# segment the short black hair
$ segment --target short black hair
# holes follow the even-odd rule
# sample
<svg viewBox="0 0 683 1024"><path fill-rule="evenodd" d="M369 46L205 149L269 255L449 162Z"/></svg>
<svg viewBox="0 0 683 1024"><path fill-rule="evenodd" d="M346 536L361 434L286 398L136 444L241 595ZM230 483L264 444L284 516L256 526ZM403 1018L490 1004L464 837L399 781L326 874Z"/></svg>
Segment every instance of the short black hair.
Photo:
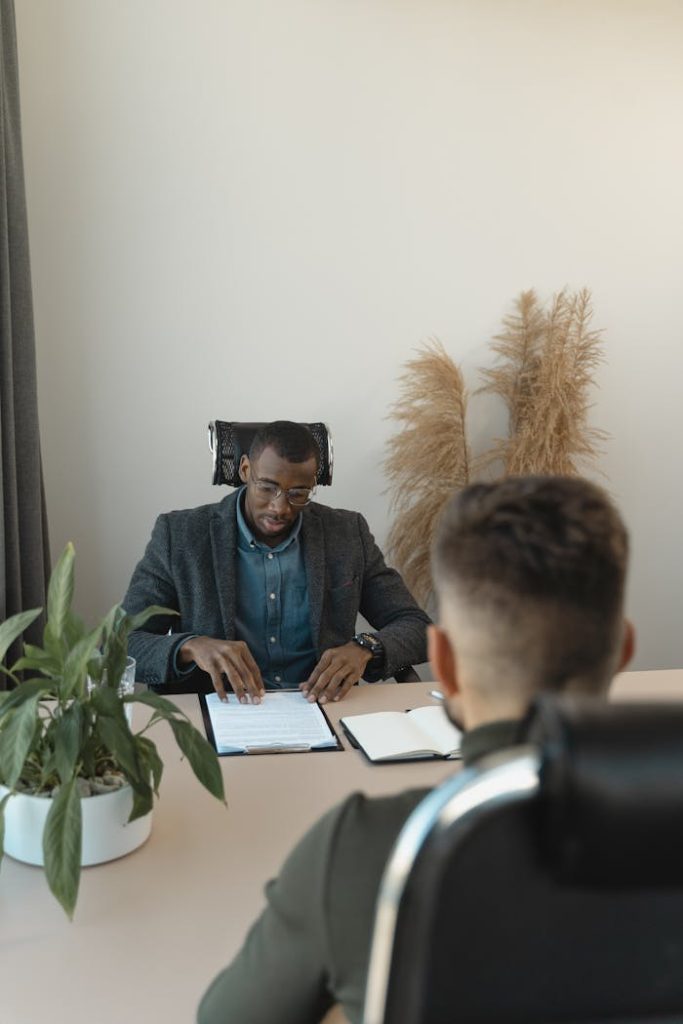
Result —
<svg viewBox="0 0 683 1024"><path fill-rule="evenodd" d="M258 430L251 444L248 455L251 462L255 460L266 448L270 447L282 458L289 462L296 463L302 463L313 457L316 461L316 467L320 466L320 452L317 442L309 429L302 424L284 420L278 420L265 425Z"/></svg>
<svg viewBox="0 0 683 1024"><path fill-rule="evenodd" d="M440 521L433 550L432 569L439 597L446 597L452 588L470 609L488 609L499 624L508 623L508 635L522 635L522 623L531 616L534 621L534 645L545 652L545 681L559 684L569 675L586 675L607 663L620 634L629 548L627 531L617 509L603 490L585 479L554 476L511 477L497 483L472 485L455 494L447 504ZM531 649L527 653L531 673Z"/></svg>

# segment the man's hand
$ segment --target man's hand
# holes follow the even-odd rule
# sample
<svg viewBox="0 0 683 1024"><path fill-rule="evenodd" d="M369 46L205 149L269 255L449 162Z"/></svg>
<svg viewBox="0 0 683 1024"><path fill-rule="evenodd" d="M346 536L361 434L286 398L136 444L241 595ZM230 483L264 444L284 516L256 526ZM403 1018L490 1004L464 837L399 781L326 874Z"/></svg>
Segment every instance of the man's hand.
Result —
<svg viewBox="0 0 683 1024"><path fill-rule="evenodd" d="M259 703L265 694L265 690L260 671L247 645L242 641L221 640L205 636L198 636L190 639L181 646L178 657L181 664L187 664L194 661L201 669L210 675L216 692L221 700L227 700L223 676L226 676L234 692L241 703Z"/></svg>
<svg viewBox="0 0 683 1024"><path fill-rule="evenodd" d="M361 677L371 657L372 653L352 641L341 646L332 648L325 651L308 679L300 684L300 688L308 698L309 702L318 701L322 704L332 700L337 701L343 698L348 691Z"/></svg>

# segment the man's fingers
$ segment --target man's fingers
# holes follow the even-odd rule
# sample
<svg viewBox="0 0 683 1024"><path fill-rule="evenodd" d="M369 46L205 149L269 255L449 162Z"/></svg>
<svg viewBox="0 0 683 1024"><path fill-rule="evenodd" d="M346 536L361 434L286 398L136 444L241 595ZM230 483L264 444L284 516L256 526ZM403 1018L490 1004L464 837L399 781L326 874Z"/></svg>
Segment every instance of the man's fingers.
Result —
<svg viewBox="0 0 683 1024"><path fill-rule="evenodd" d="M353 673L353 667L340 658L330 657L328 665L320 675L316 683L309 691L308 700L312 702L319 699L322 704L329 699L333 698L338 688L350 673Z"/></svg>
<svg viewBox="0 0 683 1024"><path fill-rule="evenodd" d="M302 687L310 702L317 700L322 704L330 700L336 701L342 698L361 677L369 659L368 653L362 650L354 642L335 648L330 648L324 653L307 682Z"/></svg>
<svg viewBox="0 0 683 1024"><path fill-rule="evenodd" d="M341 700L348 692L359 680L360 676L356 678L355 673L350 674L339 688L333 698L334 702Z"/></svg>
<svg viewBox="0 0 683 1024"><path fill-rule="evenodd" d="M246 698L251 697L255 703L260 703L260 698L265 694L265 688L262 681L259 669L246 643L240 641L231 644L223 654L224 670L232 684L235 677L237 684Z"/></svg>
<svg viewBox="0 0 683 1024"><path fill-rule="evenodd" d="M322 693L326 688L335 671L334 664L323 666L319 663L321 671L317 671L317 676L314 682L308 688L307 694L309 702L313 702L317 700Z"/></svg>
<svg viewBox="0 0 683 1024"><path fill-rule="evenodd" d="M251 698L255 703L259 703L264 691L259 671L245 644L243 650L230 652L233 656L230 662L228 662L229 668L239 680L246 696ZM242 657L234 656L242 653Z"/></svg>
<svg viewBox="0 0 683 1024"><path fill-rule="evenodd" d="M226 662L225 673L236 696L240 703L244 703L248 702L248 692L243 678L233 665Z"/></svg>
<svg viewBox="0 0 683 1024"><path fill-rule="evenodd" d="M246 668L253 687L252 692L258 696L265 696L265 688L259 668L248 647L244 645L244 659L246 664Z"/></svg>
<svg viewBox="0 0 683 1024"><path fill-rule="evenodd" d="M222 673L226 675L239 701L243 703L251 698L255 703L259 703L264 690L259 671L245 643L238 643L229 647L218 659Z"/></svg>
<svg viewBox="0 0 683 1024"><path fill-rule="evenodd" d="M184 645L199 667L210 675L216 692L222 701L227 698L223 676L227 676L233 690L241 702L252 698L257 704L265 693L265 689L260 671L247 644L242 641L224 641L209 637L196 637Z"/></svg>
<svg viewBox="0 0 683 1024"><path fill-rule="evenodd" d="M327 667L330 661L330 651L325 651L311 673L309 677L304 683L300 684L300 688L305 694L309 694L312 689L317 683L321 675Z"/></svg>
<svg viewBox="0 0 683 1024"><path fill-rule="evenodd" d="M338 700L340 696L347 692L348 688L357 680L354 670L348 666L341 666L335 673L329 681L323 693L320 698L320 703L323 704L329 701L334 701Z"/></svg>
<svg viewBox="0 0 683 1024"><path fill-rule="evenodd" d="M222 674L219 669L211 667L209 671L213 684L215 690L220 700L224 702L227 700L227 696L223 682Z"/></svg>

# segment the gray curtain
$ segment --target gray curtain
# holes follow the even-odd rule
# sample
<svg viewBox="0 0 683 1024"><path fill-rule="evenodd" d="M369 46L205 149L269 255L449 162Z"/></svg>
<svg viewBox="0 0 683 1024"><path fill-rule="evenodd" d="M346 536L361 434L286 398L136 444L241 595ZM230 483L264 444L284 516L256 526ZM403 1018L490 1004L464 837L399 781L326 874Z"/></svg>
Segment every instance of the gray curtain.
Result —
<svg viewBox="0 0 683 1024"><path fill-rule="evenodd" d="M0 0L0 268L0 621L19 611L45 605L47 580L50 562L38 425L35 346L26 208L21 139L15 14L13 0ZM25 639L33 641L42 634L42 623L39 619L26 633Z"/></svg>

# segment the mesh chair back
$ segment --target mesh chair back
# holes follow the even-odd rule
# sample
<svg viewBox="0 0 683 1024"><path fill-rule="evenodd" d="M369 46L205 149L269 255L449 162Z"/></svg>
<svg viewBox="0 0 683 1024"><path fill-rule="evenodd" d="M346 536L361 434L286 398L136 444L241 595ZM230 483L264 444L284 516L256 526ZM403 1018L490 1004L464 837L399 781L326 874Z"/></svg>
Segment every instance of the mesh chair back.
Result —
<svg viewBox="0 0 683 1024"><path fill-rule="evenodd" d="M633 741L637 728L631 708L618 725L624 708L611 707L601 743L596 742L605 706L574 712L563 741L537 730L538 747L518 748L486 759L454 779L411 852L397 844L382 884L370 965L364 1024L599 1024L671 1024L683 1021L683 861L674 872L669 849L678 850L683 833L683 705L650 707L628 771L623 773L623 743L615 738L626 731ZM628 815L633 838L622 852L627 862L643 848L643 833L654 827L658 848L622 873L614 867L620 853L596 842L580 823L596 819L582 807L584 796L593 809L600 801L614 822ZM592 871L567 874L567 863L584 866L583 842L590 844ZM396 929L387 939L387 917L380 928L382 911L393 904ZM591 733L589 758L582 757L582 733ZM665 739L665 755L657 745L657 722ZM592 870L602 855L612 871ZM637 799L630 793L632 778L639 778ZM388 972L381 982L378 957ZM610 755L610 742L619 748L616 758ZM621 827L615 833L618 842L626 834ZM562 781L558 813L558 775Z"/></svg>
<svg viewBox="0 0 683 1024"><path fill-rule="evenodd" d="M238 422L214 420L209 423L208 429L209 445L213 458L213 470L212 483L238 487L242 483L238 472L241 455L248 453L255 434L267 423L247 422ZM323 423L305 423L316 441L320 454L319 466L316 481L317 485L328 485L332 484L333 468L333 450L330 429Z"/></svg>

